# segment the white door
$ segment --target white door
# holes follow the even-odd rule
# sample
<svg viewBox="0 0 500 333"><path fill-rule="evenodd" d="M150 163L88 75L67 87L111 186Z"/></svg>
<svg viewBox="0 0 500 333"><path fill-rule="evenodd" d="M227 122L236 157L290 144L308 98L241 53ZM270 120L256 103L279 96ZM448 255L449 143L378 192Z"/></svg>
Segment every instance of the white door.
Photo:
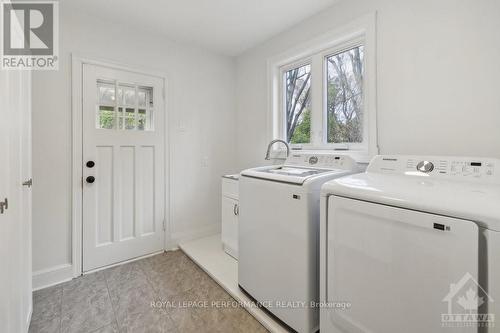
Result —
<svg viewBox="0 0 500 333"><path fill-rule="evenodd" d="M31 278L31 198L30 187L23 188L22 182L31 176L31 123L30 94L31 76L29 72L15 71L0 71L0 220L0 274L0 332L28 332L30 312L32 305Z"/></svg>
<svg viewBox="0 0 500 333"><path fill-rule="evenodd" d="M164 81L160 78L93 65L85 64L83 68L83 217L83 270L87 271L162 250L164 246L165 188L165 128Z"/></svg>
<svg viewBox="0 0 500 333"><path fill-rule="evenodd" d="M477 332L477 327L470 326L465 322L450 323L448 314L457 314L464 310L460 305L460 297L473 302L478 293L477 279L478 275L478 226L473 222L333 196L328 200L327 261L327 303L350 302L352 307L345 309L329 309L326 318L320 318L328 321L328 331L339 333L398 333ZM456 327L445 327L450 324Z"/></svg>
<svg viewBox="0 0 500 333"><path fill-rule="evenodd" d="M14 222L10 214L11 210L4 206L5 200L12 200L10 193L10 122L9 102L8 100L9 92L8 77L9 72L5 72L0 71L0 165L0 263L3 268L8 267L13 250L10 238L12 235L12 225ZM10 270L6 269L0 269L0 294L8 297L0 297L0 331L8 333L13 325L12 302L10 295L10 285L13 277Z"/></svg>
<svg viewBox="0 0 500 333"><path fill-rule="evenodd" d="M20 206L21 236L20 240L21 248L21 283L23 287L22 298L23 318L24 322L31 318L30 310L32 306L32 192L31 188L33 183L32 176L32 134L31 112L32 108L31 101L31 89L32 85L30 72L24 72L20 74L19 91L17 95L18 105L20 109L18 121L20 139L19 143L20 147L20 170L19 177L16 186L21 189L20 198Z"/></svg>

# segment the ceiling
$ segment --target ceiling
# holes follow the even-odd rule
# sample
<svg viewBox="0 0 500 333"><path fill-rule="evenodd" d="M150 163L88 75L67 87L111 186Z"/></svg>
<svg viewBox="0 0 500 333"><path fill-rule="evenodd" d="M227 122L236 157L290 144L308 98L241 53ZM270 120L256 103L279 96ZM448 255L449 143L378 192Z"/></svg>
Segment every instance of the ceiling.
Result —
<svg viewBox="0 0 500 333"><path fill-rule="evenodd" d="M155 31L175 41L197 45L225 55L235 56L289 28L301 21L319 12L340 0L140 0L66 0L63 5L120 23L125 23L143 31Z"/></svg>

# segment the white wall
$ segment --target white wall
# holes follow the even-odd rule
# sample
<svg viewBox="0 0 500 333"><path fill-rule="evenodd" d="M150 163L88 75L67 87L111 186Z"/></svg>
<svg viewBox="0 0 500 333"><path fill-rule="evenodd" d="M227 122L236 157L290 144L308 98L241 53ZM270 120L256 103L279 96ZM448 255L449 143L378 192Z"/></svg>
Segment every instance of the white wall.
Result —
<svg viewBox="0 0 500 333"><path fill-rule="evenodd" d="M493 0L474 1L470 0L345 0L272 39L246 52L237 59L238 165L243 168L264 164L264 156L267 145L266 126L268 84L267 80L266 63L268 59L312 38L339 27L366 13L377 11L378 21L377 29L378 113L379 140L380 152L386 154L424 154L467 155L500 157L500 97L498 81L500 74L500 16L500 2Z"/></svg>
<svg viewBox="0 0 500 333"><path fill-rule="evenodd" d="M171 148L173 157L171 161L173 176L171 180L172 192L172 236L188 238L198 233L212 232L220 227L220 175L235 171L235 120L235 60L196 48L186 46L166 40L160 36L143 33L110 23L106 20L74 12L62 2L60 10L60 71L35 71L33 77L33 165L34 172L33 203L33 270L50 275L50 269L67 267L71 262L71 70L70 52L75 52L81 55L103 59L166 73L169 84L167 102L169 107ZM208 157L208 166L202 167L202 161Z"/></svg>
<svg viewBox="0 0 500 333"><path fill-rule="evenodd" d="M420 0L345 0L272 39L242 54L236 60L165 40L160 36L154 36L111 24L106 20L72 12L61 3L60 71L54 72L33 72L34 206L33 231L33 269L39 271L71 263L71 93L70 52L158 70L167 73L170 85L168 100L170 110L173 180L172 230L174 238L215 229L220 222L219 175L265 163L267 107L267 60L294 46L340 26L366 13L378 11L377 35L379 144L381 153L407 154L450 154L500 157L500 97L497 80L500 75L500 3L495 0ZM202 167L203 157L208 157L208 167Z"/></svg>

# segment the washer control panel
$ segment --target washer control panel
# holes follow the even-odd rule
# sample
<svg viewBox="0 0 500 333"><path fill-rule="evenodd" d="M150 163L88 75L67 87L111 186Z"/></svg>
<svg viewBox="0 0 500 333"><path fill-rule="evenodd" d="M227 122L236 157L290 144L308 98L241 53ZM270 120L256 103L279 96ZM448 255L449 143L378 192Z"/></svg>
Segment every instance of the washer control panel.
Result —
<svg viewBox="0 0 500 333"><path fill-rule="evenodd" d="M302 153L292 152L285 162L285 165L301 166L328 169L332 169L353 170L357 167L357 163L349 156L345 155L325 154Z"/></svg>
<svg viewBox="0 0 500 333"><path fill-rule="evenodd" d="M444 178L480 180L484 180L489 182L500 183L500 170L496 171L500 166L500 160L496 159L460 157L415 156L395 156L379 155L373 159L367 169L367 172L372 172L394 174L405 174L411 176L426 176L436 178Z"/></svg>

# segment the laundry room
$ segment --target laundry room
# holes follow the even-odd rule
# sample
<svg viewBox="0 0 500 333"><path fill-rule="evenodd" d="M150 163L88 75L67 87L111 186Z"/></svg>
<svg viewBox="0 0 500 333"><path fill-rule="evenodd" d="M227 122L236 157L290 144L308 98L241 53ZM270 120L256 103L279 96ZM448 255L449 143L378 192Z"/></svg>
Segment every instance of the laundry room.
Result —
<svg viewBox="0 0 500 333"><path fill-rule="evenodd" d="M500 56L500 2L496 0L269 0L265 1L87 0L0 0L0 269L0 333L181 332L500 333L500 130L499 60Z"/></svg>

